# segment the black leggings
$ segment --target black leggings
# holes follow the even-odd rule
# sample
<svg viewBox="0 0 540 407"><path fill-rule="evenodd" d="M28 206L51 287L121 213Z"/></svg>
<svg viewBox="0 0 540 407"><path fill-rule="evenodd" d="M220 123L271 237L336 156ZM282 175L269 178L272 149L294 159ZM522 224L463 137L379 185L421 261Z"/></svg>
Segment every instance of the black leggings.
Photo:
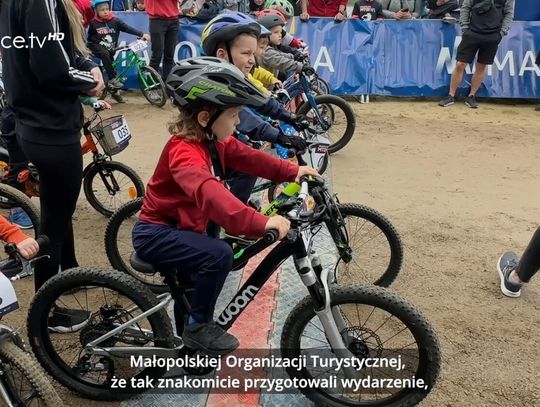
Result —
<svg viewBox="0 0 540 407"><path fill-rule="evenodd" d="M528 246L520 259L517 270L516 270L519 277L523 282L529 282L531 278L535 275L540 268L540 226L534 234Z"/></svg>
<svg viewBox="0 0 540 407"><path fill-rule="evenodd" d="M88 47L94 56L101 59L103 66L108 75L109 80L116 78L116 72L113 66L114 52L109 50L102 45L93 43L89 43Z"/></svg>
<svg viewBox="0 0 540 407"><path fill-rule="evenodd" d="M81 147L79 143L64 145L45 145L22 140L22 147L29 160L35 165L39 173L40 183L41 225L42 233L49 237L51 243L39 252L43 255L49 255L50 259L37 262L35 268L35 285L36 291L50 278L58 273L59 265L62 264L62 270L78 266L75 254L72 220L80 190L82 179L82 160Z"/></svg>

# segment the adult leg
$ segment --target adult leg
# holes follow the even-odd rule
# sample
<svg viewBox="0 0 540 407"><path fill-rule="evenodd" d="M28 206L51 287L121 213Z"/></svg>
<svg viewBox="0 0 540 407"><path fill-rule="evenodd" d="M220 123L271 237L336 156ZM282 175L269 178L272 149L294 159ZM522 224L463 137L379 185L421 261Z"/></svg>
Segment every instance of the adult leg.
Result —
<svg viewBox="0 0 540 407"><path fill-rule="evenodd" d="M485 77L487 65L478 62L476 65L476 68L471 81L471 87L470 91L469 96L475 96L478 90L482 84Z"/></svg>
<svg viewBox="0 0 540 407"><path fill-rule="evenodd" d="M468 64L465 62L460 61L456 61L456 64L452 74L450 86L449 93L450 96L455 97L456 92L459 85L462 82L465 70Z"/></svg>
<svg viewBox="0 0 540 407"><path fill-rule="evenodd" d="M150 33L151 37L152 50L152 54L150 62L150 66L159 72L159 66L161 62L163 55L164 50L165 30L165 21L158 19L150 19L149 28Z"/></svg>
<svg viewBox="0 0 540 407"><path fill-rule="evenodd" d="M26 141L23 137L22 144L23 149L30 160L36 167L40 175L40 188L41 222L42 232L49 237L50 243L39 252L44 255L49 255L50 259L37 262L35 268L35 285L36 291L50 278L58 272L61 259L75 259L74 245L69 242L69 237L73 235L71 221L79 194L82 180L82 157L79 143L67 145L44 145ZM68 237L67 245L64 241ZM76 264L76 260L71 262Z"/></svg>
<svg viewBox="0 0 540 407"><path fill-rule="evenodd" d="M168 22L167 29L165 33L164 40L163 68L163 78L166 79L172 68L174 64L174 57L176 46L178 42L179 23L176 19Z"/></svg>
<svg viewBox="0 0 540 407"><path fill-rule="evenodd" d="M521 282L525 283L529 282L532 277L537 273L540 268L540 226L535 232L525 251L522 256L516 269L517 276L518 276Z"/></svg>

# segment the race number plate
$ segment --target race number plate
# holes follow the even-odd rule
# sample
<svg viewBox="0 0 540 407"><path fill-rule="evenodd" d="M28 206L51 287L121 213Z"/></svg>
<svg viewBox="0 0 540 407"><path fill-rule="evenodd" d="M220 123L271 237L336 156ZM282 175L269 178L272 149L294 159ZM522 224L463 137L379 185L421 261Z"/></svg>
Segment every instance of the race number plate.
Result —
<svg viewBox="0 0 540 407"><path fill-rule="evenodd" d="M148 46L148 45L146 41L138 40L129 44L129 48L134 52L136 53L145 50Z"/></svg>
<svg viewBox="0 0 540 407"><path fill-rule="evenodd" d="M122 144L131 138L131 134L127 122L123 118L119 118L119 119L111 124L112 132L114 138L118 144Z"/></svg>
<svg viewBox="0 0 540 407"><path fill-rule="evenodd" d="M0 272L0 317L15 310L19 308L19 306L14 288L11 282L4 274Z"/></svg>

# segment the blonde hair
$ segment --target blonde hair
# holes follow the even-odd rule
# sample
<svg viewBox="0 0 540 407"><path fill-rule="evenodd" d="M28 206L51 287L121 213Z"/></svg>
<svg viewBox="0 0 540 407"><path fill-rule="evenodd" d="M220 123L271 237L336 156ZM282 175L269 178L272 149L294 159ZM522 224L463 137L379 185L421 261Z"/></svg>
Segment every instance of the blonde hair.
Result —
<svg viewBox="0 0 540 407"><path fill-rule="evenodd" d="M192 109L178 108L178 114L174 120L168 124L168 130L170 134L184 139L190 141L201 141L207 138L205 129L200 125L197 119L198 114L202 111L207 111L211 116L216 112L216 108L201 107Z"/></svg>
<svg viewBox="0 0 540 407"><path fill-rule="evenodd" d="M70 29L76 51L84 56L90 55L90 51L88 49L86 45L84 28L81 22L82 17L81 14L74 5L73 0L62 0L65 9L69 20L70 25Z"/></svg>

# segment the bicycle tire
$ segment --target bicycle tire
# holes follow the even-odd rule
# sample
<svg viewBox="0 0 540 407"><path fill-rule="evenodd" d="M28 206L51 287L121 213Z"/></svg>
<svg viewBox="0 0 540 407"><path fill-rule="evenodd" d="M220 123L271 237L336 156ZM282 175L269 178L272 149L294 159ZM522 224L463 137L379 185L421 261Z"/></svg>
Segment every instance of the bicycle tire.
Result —
<svg viewBox="0 0 540 407"><path fill-rule="evenodd" d="M137 308L144 312L156 306L159 302L155 295L141 283L127 274L114 270L99 268L84 268L78 267L59 273L47 281L36 294L30 305L27 321L27 328L31 346L36 358L47 372L62 385L86 398L103 401L123 400L132 397L135 393L145 391L145 389L136 389L128 387L123 390L83 382L78 373L64 363L59 361L50 341L47 322L49 314L57 298L71 291L88 287L102 287L115 290L133 302ZM165 310L165 308L147 317L154 334L154 347L174 348L174 337L170 319ZM148 376L154 378L163 376L166 372L166 368L150 367L140 372L136 377Z"/></svg>
<svg viewBox="0 0 540 407"><path fill-rule="evenodd" d="M94 180L101 170L111 171L112 172L116 171L126 175L135 187L138 198L144 196L145 186L138 174L130 167L120 162L114 161L106 161L102 163L93 165L85 175L83 181L83 188L86 198L91 206L97 211L107 217L111 217L115 210L122 206L109 207L102 203L95 194L93 187ZM100 176L98 179L102 182L103 181ZM115 193L121 191L115 191Z"/></svg>
<svg viewBox="0 0 540 407"><path fill-rule="evenodd" d="M41 224L40 223L40 211L34 204L29 197L17 189L6 184L0 184L0 208L5 209L10 209L16 207L21 207L27 214L31 220L34 232L34 237L37 237L40 233Z"/></svg>
<svg viewBox="0 0 540 407"><path fill-rule="evenodd" d="M342 306L346 304L366 305L376 307L387 312L394 317L404 323L414 337L419 350L419 365L415 377L423 379L429 389L407 389L398 393L398 397L394 400L380 402L348 403L344 400L338 401L328 394L324 394L324 389L300 389L306 397L313 401L318 406L334 407L349 406L378 406L407 407L416 405L427 396L436 383L440 372L441 364L441 354L440 345L436 334L430 323L417 308L399 296L385 288L373 286L353 285L344 287L334 287L330 289L331 301L331 306ZM306 296L301 302L297 304L288 316L284 326L281 338L281 351L284 358L298 360L301 354L301 336L304 329L311 320L316 317L314 305L310 296ZM305 367L300 370L293 367L287 367L286 371L291 378L303 379L310 376Z"/></svg>
<svg viewBox="0 0 540 407"><path fill-rule="evenodd" d="M354 112L349 103L340 97L332 95L319 95L315 96L316 106L327 105L331 108L331 105L338 106L345 115L346 125L345 131L342 136L328 147L329 154L335 153L345 147L349 143L353 136L356 126L356 120ZM308 101L297 108L297 115L307 115L312 108Z"/></svg>
<svg viewBox="0 0 540 407"><path fill-rule="evenodd" d="M374 209L360 204L346 203L339 203L338 208L340 213L345 219L353 217L363 219L378 228L384 235L390 251L390 258L386 270L374 281L350 281L355 284L362 283L372 284L388 288L397 277L401 269L403 261L403 245L399 234L391 222L383 215Z"/></svg>
<svg viewBox="0 0 540 407"><path fill-rule="evenodd" d="M15 367L21 372L24 377L30 384L35 392L43 402L46 407L57 407L62 405L62 401L55 390L50 380L37 361L31 357L31 355L27 353L12 342L5 339L0 345L0 358L6 363Z"/></svg>
<svg viewBox="0 0 540 407"><path fill-rule="evenodd" d="M159 100L151 97L148 89L145 89L143 82L139 76L138 80L140 89L147 101L151 104L157 107L163 107L166 103L168 98L165 84L160 74L153 68L149 66L141 66L139 74L141 76L147 72L158 85L159 83L159 89L161 96ZM155 89L151 90L154 91Z"/></svg>
<svg viewBox="0 0 540 407"><path fill-rule="evenodd" d="M110 218L105 231L104 241L105 251L110 264L115 269L127 273L150 288L152 292L159 294L170 291L168 286L165 282L157 283L150 282L150 278L147 274L143 274L132 268L130 264L127 255L123 257L118 244L119 234L120 229L123 223L141 209L142 203L142 198L138 198L129 202L120 207Z"/></svg>

